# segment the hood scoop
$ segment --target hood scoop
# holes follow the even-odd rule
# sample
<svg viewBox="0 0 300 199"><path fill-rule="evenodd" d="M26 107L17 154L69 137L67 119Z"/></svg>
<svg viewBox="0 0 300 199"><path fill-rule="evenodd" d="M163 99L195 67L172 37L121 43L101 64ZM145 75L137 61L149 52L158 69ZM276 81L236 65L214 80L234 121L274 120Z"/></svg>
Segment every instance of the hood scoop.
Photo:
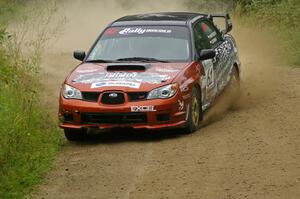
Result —
<svg viewBox="0 0 300 199"><path fill-rule="evenodd" d="M111 64L107 65L107 66L106 70L109 71L144 71L151 66L149 65L151 64L142 64L126 63L122 63L118 64Z"/></svg>

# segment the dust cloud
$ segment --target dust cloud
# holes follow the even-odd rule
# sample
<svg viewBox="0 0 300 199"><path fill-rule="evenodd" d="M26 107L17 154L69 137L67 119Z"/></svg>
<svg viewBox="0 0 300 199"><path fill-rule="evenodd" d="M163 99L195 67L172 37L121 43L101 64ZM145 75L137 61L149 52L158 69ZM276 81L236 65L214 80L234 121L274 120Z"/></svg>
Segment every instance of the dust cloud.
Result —
<svg viewBox="0 0 300 199"><path fill-rule="evenodd" d="M228 89L218 98L216 103L213 108L208 111L205 115L204 122L205 126L223 118L226 114L228 110L235 111L242 109L251 109L256 107L263 106L269 101L273 101L274 93L281 87L282 79L281 71L285 69L281 57L280 48L277 44L276 39L270 36L270 32L253 27L247 27L240 25L240 20L236 19L233 21L234 26L232 34L236 40L239 51L240 59L242 64L241 69L241 83L240 94L238 98L234 99Z"/></svg>
<svg viewBox="0 0 300 199"><path fill-rule="evenodd" d="M188 11L186 4L181 0L159 0L145 1L147 0L133 1L101 0L102 1L90 0L85 1L79 0L65 0L60 3L60 10L61 14L65 15L67 19L67 23L64 28L64 32L51 48L63 52L69 52L78 49L88 50L89 48L97 37L106 26L113 21L121 17L126 15L168 11Z"/></svg>
<svg viewBox="0 0 300 199"><path fill-rule="evenodd" d="M240 103L247 106L248 105L252 106L259 103L262 103L266 100L271 100L269 97L273 94L280 85L282 77L281 72L283 64L281 57L281 50L277 43L275 38L271 36L271 32L263 31L254 27L242 27L237 29L232 33L234 34L240 49L240 57L242 64L242 79L243 83L242 88L244 92Z"/></svg>

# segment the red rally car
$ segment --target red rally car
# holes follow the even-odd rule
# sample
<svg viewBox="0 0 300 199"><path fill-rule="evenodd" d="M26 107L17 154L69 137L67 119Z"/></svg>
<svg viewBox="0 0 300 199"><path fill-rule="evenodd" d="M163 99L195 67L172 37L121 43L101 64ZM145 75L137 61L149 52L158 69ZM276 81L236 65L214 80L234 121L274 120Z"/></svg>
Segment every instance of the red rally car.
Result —
<svg viewBox="0 0 300 199"><path fill-rule="evenodd" d="M157 13L127 16L121 18L111 23L100 35L88 53L81 51L74 51L74 57L82 62L71 73L66 79L61 89L59 105L59 113L60 127L64 129L66 138L71 141L80 141L89 128L108 129L118 127L130 127L136 129L182 128L186 132L194 132L199 128L205 111L212 105L218 95L229 85L239 85L240 69L240 64L237 47L233 37L227 33L232 30L232 24L228 14L224 15L215 15L194 13L171 12L167 13ZM222 30L218 29L213 21L217 17L224 18L226 27ZM238 86L231 87L237 90Z"/></svg>

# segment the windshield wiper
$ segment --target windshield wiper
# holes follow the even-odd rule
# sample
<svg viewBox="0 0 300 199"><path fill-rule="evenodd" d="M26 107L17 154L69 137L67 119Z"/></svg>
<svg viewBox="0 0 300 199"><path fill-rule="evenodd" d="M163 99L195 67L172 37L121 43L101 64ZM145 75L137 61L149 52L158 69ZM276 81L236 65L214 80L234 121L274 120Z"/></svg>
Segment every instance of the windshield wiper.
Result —
<svg viewBox="0 0 300 199"><path fill-rule="evenodd" d="M109 63L116 62L116 60L106 60L100 59L96 59L94 60L86 60L86 62L91 63Z"/></svg>
<svg viewBox="0 0 300 199"><path fill-rule="evenodd" d="M168 61L164 60L156 59L156 58L140 57L129 57L127 58L120 58L116 60L119 61L134 61L149 62L157 62L168 63Z"/></svg>

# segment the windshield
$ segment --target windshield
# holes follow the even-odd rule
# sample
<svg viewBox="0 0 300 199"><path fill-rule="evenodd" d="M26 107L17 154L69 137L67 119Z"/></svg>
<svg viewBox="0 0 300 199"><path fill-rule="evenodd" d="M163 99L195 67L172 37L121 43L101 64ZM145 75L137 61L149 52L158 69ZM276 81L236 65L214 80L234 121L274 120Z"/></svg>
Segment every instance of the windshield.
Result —
<svg viewBox="0 0 300 199"><path fill-rule="evenodd" d="M166 61L171 62L182 61L186 61L190 59L189 33L187 27L173 26L139 26L135 27L129 26L131 27L113 27L106 29L106 30L93 48L86 61L108 60L115 61L117 60L122 61L139 61L139 59L143 61Z"/></svg>

